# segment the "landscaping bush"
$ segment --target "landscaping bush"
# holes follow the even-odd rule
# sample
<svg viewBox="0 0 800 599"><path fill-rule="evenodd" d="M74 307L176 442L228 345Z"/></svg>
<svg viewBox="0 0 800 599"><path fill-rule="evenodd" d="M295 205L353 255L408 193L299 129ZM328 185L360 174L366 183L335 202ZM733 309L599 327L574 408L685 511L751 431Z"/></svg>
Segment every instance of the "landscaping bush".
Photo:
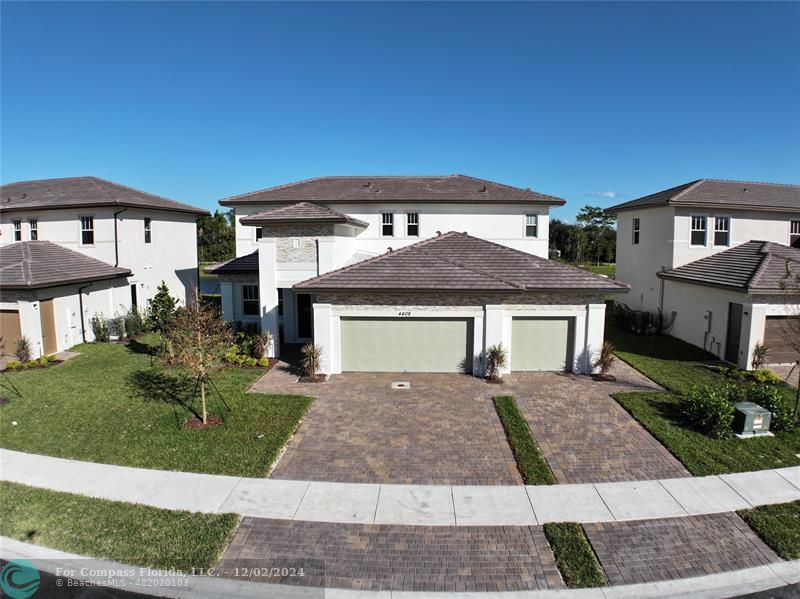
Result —
<svg viewBox="0 0 800 599"><path fill-rule="evenodd" d="M303 346L301 350L302 358L301 363L306 380L317 380L319 373L323 351L321 346L313 343L308 343Z"/></svg>
<svg viewBox="0 0 800 599"><path fill-rule="evenodd" d="M258 359L264 358L272 343L272 336L269 330L265 330L260 332L253 336L251 343L251 357Z"/></svg>
<svg viewBox="0 0 800 599"><path fill-rule="evenodd" d="M110 331L107 320L102 313L97 313L90 318L90 325L96 342L108 342L110 339Z"/></svg>
<svg viewBox="0 0 800 599"><path fill-rule="evenodd" d="M603 342L600 352L592 363L592 367L597 370L600 376L604 378L607 377L615 359L614 350L614 345L609 341L607 340Z"/></svg>
<svg viewBox="0 0 800 599"><path fill-rule="evenodd" d="M764 344L759 342L755 346L753 351L753 355L751 365L754 369L758 370L762 368L767 362L767 358L771 350Z"/></svg>
<svg viewBox="0 0 800 599"><path fill-rule="evenodd" d="M157 289L156 294L148 301L147 320L147 328L158 332L165 336L167 331L173 322L176 316L178 301L170 295L169 289L163 280Z"/></svg>
<svg viewBox="0 0 800 599"><path fill-rule="evenodd" d="M500 382L499 372L506 364L507 358L505 350L501 344L489 346L486 355L486 378L492 382Z"/></svg>
<svg viewBox="0 0 800 599"><path fill-rule="evenodd" d="M50 356L41 356L40 358L23 362L19 360L12 360L7 363L6 367L11 370L21 370L45 367L58 360L54 355Z"/></svg>
<svg viewBox="0 0 800 599"><path fill-rule="evenodd" d="M30 339L25 336L21 336L16 343L15 354L21 363L25 363L30 361L32 352Z"/></svg>
<svg viewBox="0 0 800 599"><path fill-rule="evenodd" d="M731 386L717 387L704 386L700 388L694 388L682 401L682 411L684 415L694 428L707 435L716 438L726 438L732 435L731 425L734 417L735 410L730 400Z"/></svg>
<svg viewBox="0 0 800 599"><path fill-rule="evenodd" d="M241 353L239 346L234 346L225 353L223 360L226 364L235 366L252 367L267 367L269 364L269 359L265 357L257 358L247 354Z"/></svg>
<svg viewBox="0 0 800 599"><path fill-rule="evenodd" d="M770 428L777 432L791 430L795 427L795 423L793 409L784 399L781 389L777 385L771 384L754 384L748 387L746 396L747 400L756 404L768 410L772 413Z"/></svg>
<svg viewBox="0 0 800 599"><path fill-rule="evenodd" d="M113 328L112 334L116 336L118 340L122 340L127 334L127 330L125 324L126 319L125 315L115 315L111 320L111 324Z"/></svg>

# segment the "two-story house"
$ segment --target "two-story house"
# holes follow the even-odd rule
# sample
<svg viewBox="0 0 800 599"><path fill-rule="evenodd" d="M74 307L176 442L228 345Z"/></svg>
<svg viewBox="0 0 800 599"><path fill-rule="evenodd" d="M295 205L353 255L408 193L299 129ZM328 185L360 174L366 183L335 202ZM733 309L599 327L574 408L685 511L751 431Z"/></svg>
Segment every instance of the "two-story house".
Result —
<svg viewBox="0 0 800 599"><path fill-rule="evenodd" d="M35 355L56 353L82 341L93 340L89 321L94 314L102 314L107 318L124 313L133 305L145 306L163 280L176 298L185 299L197 286L197 218L208 211L94 177L77 177L11 183L0 188L0 333L4 340L1 353L13 353L16 340L23 334L33 341Z"/></svg>
<svg viewBox="0 0 800 599"><path fill-rule="evenodd" d="M548 260L549 208L563 204L564 200L525 189L460 175L436 177L320 177L227 198L219 202L235 211L237 257L212 269L221 279L223 313L228 320L257 323L279 340L270 351L278 356L281 343L315 342L323 348L323 372L362 371L482 372L484 351L491 345L502 344L510 356L506 370L571 370L586 373L603 340L604 294L627 290L616 282Z"/></svg>
<svg viewBox="0 0 800 599"><path fill-rule="evenodd" d="M800 273L800 186L701 179L614 206L608 210L618 215L616 279L631 285L630 293L619 299L633 309L653 312L660 310L674 318L671 334L744 368L750 368L756 344L764 344L771 350L767 360L772 363L792 363L799 357L788 346L784 331L786 318L796 313L798 290L791 280Z"/></svg>

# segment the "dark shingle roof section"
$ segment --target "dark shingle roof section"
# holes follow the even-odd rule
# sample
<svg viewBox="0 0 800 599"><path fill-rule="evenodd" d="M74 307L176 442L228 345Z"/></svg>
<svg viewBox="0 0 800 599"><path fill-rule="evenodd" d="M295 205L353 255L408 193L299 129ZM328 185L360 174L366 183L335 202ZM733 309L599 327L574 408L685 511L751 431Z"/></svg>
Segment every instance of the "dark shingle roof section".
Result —
<svg viewBox="0 0 800 599"><path fill-rule="evenodd" d="M90 207L113 206L141 208L206 215L210 213L206 210L132 188L96 177L86 176L80 177L26 181L7 184L0 187L0 211L56 209L66 207Z"/></svg>
<svg viewBox="0 0 800 599"><path fill-rule="evenodd" d="M225 274L247 274L258 273L259 267L258 250L249 254L232 259L206 268L206 272L216 275Z"/></svg>
<svg viewBox="0 0 800 599"><path fill-rule="evenodd" d="M299 203L249 215L240 219L241 223L248 225L286 224L293 223L346 223L361 227L367 227L368 223L355 219L326 207L307 202Z"/></svg>
<svg viewBox="0 0 800 599"><path fill-rule="evenodd" d="M800 276L800 250L771 242L761 241L750 241L716 254L658 274L662 278L700 285L735 289L750 293L784 293L793 291L795 277Z"/></svg>
<svg viewBox="0 0 800 599"><path fill-rule="evenodd" d="M59 285L88 282L130 276L130 269L119 268L48 241L27 241L13 243L0 247L0 287L7 289L34 289L51 287Z"/></svg>
<svg viewBox="0 0 800 599"><path fill-rule="evenodd" d="M620 204L607 209L610 213L655 206L720 207L731 208L796 212L800 212L800 185L745 182L709 179L701 179Z"/></svg>
<svg viewBox="0 0 800 599"><path fill-rule="evenodd" d="M556 290L561 291L626 292L629 286L610 279L461 233L451 232L343 268L296 284L294 288L306 290L419 291L499 291L512 292Z"/></svg>
<svg viewBox="0 0 800 599"><path fill-rule="evenodd" d="M556 206L566 204L563 199L521 188L462 175L455 174L447 176L337 176L314 178L226 198L219 202L223 205L234 205L254 203L317 202L330 203L395 202L467 203L518 203Z"/></svg>

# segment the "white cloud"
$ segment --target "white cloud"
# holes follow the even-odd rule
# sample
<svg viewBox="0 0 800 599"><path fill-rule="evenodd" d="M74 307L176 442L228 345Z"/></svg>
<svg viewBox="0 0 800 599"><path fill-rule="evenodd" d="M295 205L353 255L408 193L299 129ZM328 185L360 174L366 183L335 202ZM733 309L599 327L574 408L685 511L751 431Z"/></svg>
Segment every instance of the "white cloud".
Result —
<svg viewBox="0 0 800 599"><path fill-rule="evenodd" d="M619 192L611 191L602 191L598 192L592 192L585 194L588 196L600 197L610 199L614 199L620 196Z"/></svg>

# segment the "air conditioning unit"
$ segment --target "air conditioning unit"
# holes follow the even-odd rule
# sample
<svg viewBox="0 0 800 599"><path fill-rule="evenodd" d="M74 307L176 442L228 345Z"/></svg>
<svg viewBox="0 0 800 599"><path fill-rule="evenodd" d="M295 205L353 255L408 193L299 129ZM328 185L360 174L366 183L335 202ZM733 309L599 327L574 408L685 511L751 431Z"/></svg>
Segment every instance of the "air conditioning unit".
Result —
<svg viewBox="0 0 800 599"><path fill-rule="evenodd" d="M773 436L769 430L771 418L771 412L760 406L751 402L740 402L733 404L736 410L734 418L733 428L738 438L751 438L765 436Z"/></svg>

